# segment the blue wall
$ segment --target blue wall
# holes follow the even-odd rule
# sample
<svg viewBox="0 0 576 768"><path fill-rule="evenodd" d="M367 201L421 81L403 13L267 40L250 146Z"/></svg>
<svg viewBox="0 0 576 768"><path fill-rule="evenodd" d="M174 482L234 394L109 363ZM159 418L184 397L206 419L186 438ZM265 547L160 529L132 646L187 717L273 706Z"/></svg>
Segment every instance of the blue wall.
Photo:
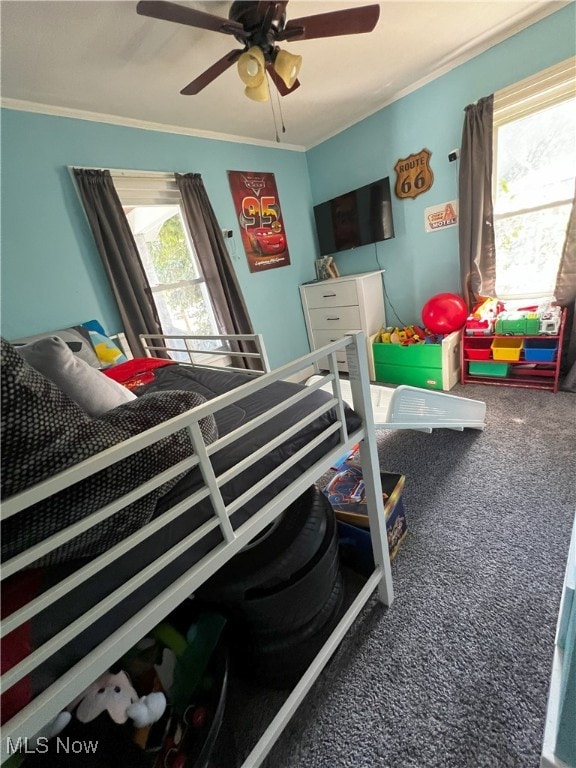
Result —
<svg viewBox="0 0 576 768"><path fill-rule="evenodd" d="M388 322L417 322L424 300L438 291L459 291L457 228L424 233L424 208L457 198L457 163L448 163L448 151L459 146L464 106L477 98L576 54L574 5L572 4L311 150L304 153L89 122L4 109L2 113L2 332L8 339L74 324L93 318L100 319L109 333L121 329L118 314L69 172L68 166L118 168L201 173L221 227L233 229L232 258L256 331L264 334L272 365L279 365L309 351L297 285L313 277L317 249L311 205L386 175L394 182L393 166L398 159L426 147L432 152L433 188L414 200L392 199L396 239L340 254L336 259L343 275L385 268ZM225 171L236 169L275 173L292 265L258 274L249 273Z"/></svg>
<svg viewBox="0 0 576 768"><path fill-rule="evenodd" d="M2 331L7 339L72 325L96 317L110 334L121 329L118 313L68 166L118 168L201 173L220 225L235 232L229 248L255 330L264 334L272 366L279 365L308 351L308 344L297 285L314 277L315 240L310 222L311 200L305 153L150 131L4 109L2 115ZM227 170L274 172L291 256L291 265L259 273L249 273L227 179Z"/></svg>
<svg viewBox="0 0 576 768"><path fill-rule="evenodd" d="M568 58L576 53L576 15L573 3L419 89L308 152L307 157L314 204L388 175L393 187L396 179L394 167L398 159L426 148L432 153L430 163L434 176L433 188L414 199L401 200L391 195L396 239L339 253L336 262L342 274L367 271L381 267L385 269L386 311L388 324L420 322L421 309L427 298L441 291L460 292L457 226L426 234L424 227L424 208L457 199L458 162L448 162L448 153L460 144L465 106L481 97Z"/></svg>

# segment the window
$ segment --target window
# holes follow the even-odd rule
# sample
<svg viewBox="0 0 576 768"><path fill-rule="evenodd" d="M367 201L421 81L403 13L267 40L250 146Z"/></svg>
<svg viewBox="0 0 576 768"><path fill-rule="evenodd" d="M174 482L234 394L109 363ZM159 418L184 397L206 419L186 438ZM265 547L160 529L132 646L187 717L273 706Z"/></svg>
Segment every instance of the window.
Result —
<svg viewBox="0 0 576 768"><path fill-rule="evenodd" d="M112 177L136 242L142 263L150 285L161 324L165 335L214 335L219 333L210 297L182 211L180 193L171 174L140 174L133 172L111 171ZM209 350L219 346L217 341L207 340L202 343L202 348Z"/></svg>
<svg viewBox="0 0 576 768"><path fill-rule="evenodd" d="M507 299L552 296L574 194L576 167L576 97L575 60L572 59L495 94L494 107L494 158L493 189L496 250L496 293L499 298Z"/></svg>

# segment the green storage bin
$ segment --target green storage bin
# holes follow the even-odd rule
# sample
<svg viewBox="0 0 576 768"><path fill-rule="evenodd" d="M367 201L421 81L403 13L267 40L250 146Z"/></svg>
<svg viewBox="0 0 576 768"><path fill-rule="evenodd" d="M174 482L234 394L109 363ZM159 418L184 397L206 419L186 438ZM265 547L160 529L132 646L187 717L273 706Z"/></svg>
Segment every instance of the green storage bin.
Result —
<svg viewBox="0 0 576 768"><path fill-rule="evenodd" d="M410 365L394 365L376 362L375 367L376 381L392 384L402 384L431 389L442 390L442 368L409 366Z"/></svg>
<svg viewBox="0 0 576 768"><path fill-rule="evenodd" d="M374 362L389 365L414 366L440 368L442 367L442 348L440 344L416 344L404 346L397 344L393 344L373 343Z"/></svg>
<svg viewBox="0 0 576 768"><path fill-rule="evenodd" d="M439 390L449 390L459 379L461 332L455 332L445 336L441 343L400 345L376 342L372 344L376 381L391 384L403 384L418 387Z"/></svg>
<svg viewBox="0 0 576 768"><path fill-rule="evenodd" d="M492 361L488 362L480 361L471 361L469 364L469 374L474 375L492 377L506 377L509 373L510 365L505 362L496 362Z"/></svg>
<svg viewBox="0 0 576 768"><path fill-rule="evenodd" d="M422 344L406 345L374 343L373 348L376 380L387 384L401 384L432 389L442 390L442 348L440 344Z"/></svg>

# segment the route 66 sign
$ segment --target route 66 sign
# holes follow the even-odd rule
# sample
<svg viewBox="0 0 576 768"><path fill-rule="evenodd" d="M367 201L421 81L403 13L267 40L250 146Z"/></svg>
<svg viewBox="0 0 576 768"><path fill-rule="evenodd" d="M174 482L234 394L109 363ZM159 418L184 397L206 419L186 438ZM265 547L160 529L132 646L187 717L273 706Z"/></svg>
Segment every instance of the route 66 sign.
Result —
<svg viewBox="0 0 576 768"><path fill-rule="evenodd" d="M434 176L429 164L431 153L428 149L422 149L419 153L409 155L408 157L399 159L394 167L397 175L395 187L395 193L398 198L414 198L430 189L433 183Z"/></svg>

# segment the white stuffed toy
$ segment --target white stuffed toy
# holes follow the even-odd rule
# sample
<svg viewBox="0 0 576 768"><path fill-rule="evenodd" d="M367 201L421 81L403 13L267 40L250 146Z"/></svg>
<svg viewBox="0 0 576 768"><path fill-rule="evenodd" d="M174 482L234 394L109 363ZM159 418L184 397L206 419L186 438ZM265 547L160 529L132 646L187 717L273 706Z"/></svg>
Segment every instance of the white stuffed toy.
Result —
<svg viewBox="0 0 576 768"><path fill-rule="evenodd" d="M95 681L79 698L79 703L75 712L76 718L81 722L86 723L92 721L106 710L114 722L118 724L123 724L132 719L136 728L140 728L150 725L160 719L166 707L166 700L164 694L160 692L155 692L139 698L126 673L122 671L116 674L106 673ZM77 700L68 708L74 710Z"/></svg>
<svg viewBox="0 0 576 768"><path fill-rule="evenodd" d="M151 764L149 757L134 740L137 730L146 728L161 718L166 708L166 698L162 692L154 692L140 698L125 671L114 674L108 672L101 676L77 698L51 723L50 732L43 735L61 740L66 737L81 744L88 740L97 747L92 751L78 754L59 748L57 743L28 755L22 767L50 766L51 768L148 768Z"/></svg>

